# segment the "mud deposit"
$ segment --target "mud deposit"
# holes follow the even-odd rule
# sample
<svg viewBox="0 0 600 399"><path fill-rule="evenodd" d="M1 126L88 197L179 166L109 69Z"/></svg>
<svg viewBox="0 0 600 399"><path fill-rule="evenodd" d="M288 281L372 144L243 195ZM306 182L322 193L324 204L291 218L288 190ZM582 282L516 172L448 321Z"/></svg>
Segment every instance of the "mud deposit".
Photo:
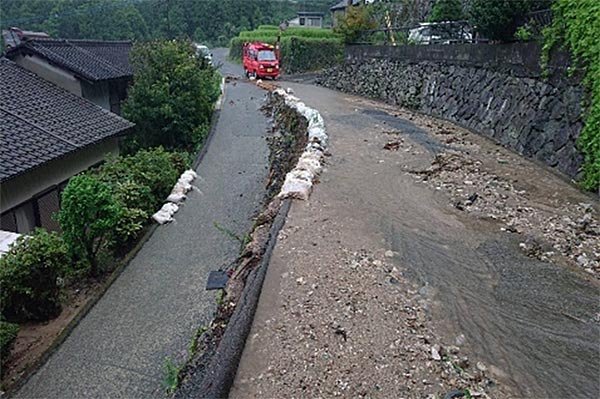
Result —
<svg viewBox="0 0 600 399"><path fill-rule="evenodd" d="M431 313L449 339L464 334L468 347L489 365L506 385L515 387L515 395L524 397L575 398L597 397L600 391L600 355L599 350L600 324L599 287L592 268L582 270L574 259L581 259L576 252L595 239L592 234L587 241L578 234L565 233L562 241L563 230L574 228L568 218L578 219L586 214L573 211L586 202L589 216L596 218L595 201L584 195L579 196L541 173L529 162L521 163L511 152L490 148L494 145L454 126L426 120L421 116L400 114L383 116L384 112L366 111L367 115L395 129L395 136L424 148L429 155L448 150L472 159L484 159L471 175L450 172L422 183L443 193L448 192L456 198L438 200L447 201L448 208L458 208L457 214L462 222L471 226L478 238L454 236L441 233L434 225L408 230L399 227L399 221L383 217L381 227L393 250L399 254L397 261L418 282L423 285L421 292L435 301ZM477 174L498 184L504 181L527 186L527 193L511 188L501 197L492 189L476 186ZM566 219L566 223L554 231L547 229L547 225ZM531 242L541 249L534 254L529 251ZM480 197L473 196L472 207L467 197L476 191ZM519 165L520 172L510 171L510 165ZM542 184L535 184L535 178L548 184L549 190ZM525 220L515 228L514 220ZM587 248L592 259L595 250ZM420 157L421 152L417 150L412 153ZM441 136L431 131L444 131ZM453 141L442 140L451 136Z"/></svg>

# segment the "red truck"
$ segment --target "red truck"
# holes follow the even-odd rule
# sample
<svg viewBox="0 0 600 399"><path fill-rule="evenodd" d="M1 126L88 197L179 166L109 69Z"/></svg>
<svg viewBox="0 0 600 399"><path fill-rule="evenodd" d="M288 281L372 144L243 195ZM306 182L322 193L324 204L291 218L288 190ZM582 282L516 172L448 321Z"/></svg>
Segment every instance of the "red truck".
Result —
<svg viewBox="0 0 600 399"><path fill-rule="evenodd" d="M279 78L280 74L280 66L278 57L274 46L269 44L258 42L254 42L250 43L244 43L243 48L243 65L245 73L247 77L263 78L268 77L275 79Z"/></svg>

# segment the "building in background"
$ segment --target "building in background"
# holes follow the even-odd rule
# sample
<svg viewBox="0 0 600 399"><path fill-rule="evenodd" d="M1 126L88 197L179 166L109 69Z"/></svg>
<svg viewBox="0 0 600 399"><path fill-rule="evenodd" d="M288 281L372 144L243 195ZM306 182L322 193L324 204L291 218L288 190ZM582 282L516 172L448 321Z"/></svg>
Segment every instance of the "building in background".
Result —
<svg viewBox="0 0 600 399"><path fill-rule="evenodd" d="M9 31L15 41L11 47L7 49L6 56L22 67L53 83L110 111L120 115L122 102L126 99L127 89L133 79L133 70L129 61L129 55L133 44L129 41L103 41L87 40L55 39L40 37L31 37L24 34L14 36L14 31ZM5 40L8 33L4 32Z"/></svg>
<svg viewBox="0 0 600 399"><path fill-rule="evenodd" d="M296 18L288 21L288 26L293 27L301 27L318 28L322 28L323 26L324 13L320 12L308 11L299 11Z"/></svg>
<svg viewBox="0 0 600 399"><path fill-rule="evenodd" d="M132 127L132 123L105 109L48 81L3 57L0 61L0 230L25 233L36 227L43 227L49 230L58 230L58 224L53 216L59 209L60 193L71 177L103 161L107 154L119 154L119 138L128 133Z"/></svg>

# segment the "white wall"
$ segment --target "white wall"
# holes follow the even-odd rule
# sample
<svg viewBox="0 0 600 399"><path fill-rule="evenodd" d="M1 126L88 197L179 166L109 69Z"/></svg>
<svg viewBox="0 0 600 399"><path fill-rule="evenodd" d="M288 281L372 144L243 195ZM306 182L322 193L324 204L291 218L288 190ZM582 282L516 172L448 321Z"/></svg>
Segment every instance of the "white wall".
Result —
<svg viewBox="0 0 600 399"><path fill-rule="evenodd" d="M39 193L66 180L103 160L108 153L118 154L118 138L113 138L96 145L75 152L57 160L51 161L41 166L23 174L0 185L0 213L8 210L30 199Z"/></svg>
<svg viewBox="0 0 600 399"><path fill-rule="evenodd" d="M76 77L63 69L58 68L50 64L44 59L35 55L29 56L18 55L14 58L14 62L26 69L51 82L58 86L63 88L70 92L80 96L82 95L82 90L80 82Z"/></svg>

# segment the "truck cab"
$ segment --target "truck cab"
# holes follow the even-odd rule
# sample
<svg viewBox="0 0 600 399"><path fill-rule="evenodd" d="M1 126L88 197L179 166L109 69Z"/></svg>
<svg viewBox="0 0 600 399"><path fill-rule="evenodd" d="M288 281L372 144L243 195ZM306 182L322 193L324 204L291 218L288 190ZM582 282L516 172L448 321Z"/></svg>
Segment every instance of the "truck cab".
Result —
<svg viewBox="0 0 600 399"><path fill-rule="evenodd" d="M243 46L243 65L246 76L250 77L261 78L269 77L273 79L279 78L280 74L280 68L279 59L273 45L257 42L245 43Z"/></svg>

